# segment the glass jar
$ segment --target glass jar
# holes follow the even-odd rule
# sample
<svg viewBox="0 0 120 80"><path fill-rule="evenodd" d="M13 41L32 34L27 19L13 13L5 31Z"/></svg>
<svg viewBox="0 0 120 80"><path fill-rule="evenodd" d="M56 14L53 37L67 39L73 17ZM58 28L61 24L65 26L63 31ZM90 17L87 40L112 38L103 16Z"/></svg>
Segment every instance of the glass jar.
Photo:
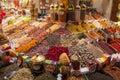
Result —
<svg viewBox="0 0 120 80"><path fill-rule="evenodd" d="M79 22L80 20L80 16L81 10L79 9L81 9L79 5L77 5L75 11L75 21Z"/></svg>
<svg viewBox="0 0 120 80"><path fill-rule="evenodd" d="M61 22L66 22L67 11L65 9L65 5L64 4L60 4L58 14L58 20Z"/></svg>

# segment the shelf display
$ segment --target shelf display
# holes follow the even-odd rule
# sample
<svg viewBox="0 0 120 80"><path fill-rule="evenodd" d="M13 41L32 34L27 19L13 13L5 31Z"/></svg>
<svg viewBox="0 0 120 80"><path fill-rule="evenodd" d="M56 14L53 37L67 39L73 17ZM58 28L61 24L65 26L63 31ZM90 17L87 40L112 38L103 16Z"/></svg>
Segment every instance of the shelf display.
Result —
<svg viewBox="0 0 120 80"><path fill-rule="evenodd" d="M6 35L8 39L8 43L6 44L2 42L1 41L2 45L0 47L0 62L1 62L5 63L1 66L6 66L2 68L6 68L7 65L13 65L13 64L17 65L18 68L14 69L16 70L15 74L12 74L12 71L0 75L0 79L3 78L9 77L10 80L18 80L18 78L26 80L40 80L38 79L47 80L48 78L51 80L86 80L90 78L89 76L93 74L99 75L103 74L103 75L108 77L112 80L111 77L116 79L116 76L115 76L108 71L107 71L108 67L106 66L112 66L111 68L117 64L120 60L119 56L120 50L120 42L119 35L120 29L118 25L104 17L97 12L92 8L92 0L77 0L77 2L70 0L60 0L47 1L48 5L49 3L50 8L49 10L45 7L46 1L39 1L40 7L41 5L40 10L42 11L39 16L38 12L38 8L34 7L37 5L33 2L32 1L30 6L29 4L29 9L27 8L28 9L30 14L27 14L25 10L24 9L29 2L29 0L21 0L26 4L21 4L23 8L18 9L15 11L21 10L21 14L12 14L3 20L2 26L3 32ZM112 61L114 61L114 59L116 64L112 65ZM99 73L102 72L101 74L97 74L95 73ZM50 5L49 2L53 2ZM21 76L24 74L23 78ZM106 75L107 72L109 75Z"/></svg>

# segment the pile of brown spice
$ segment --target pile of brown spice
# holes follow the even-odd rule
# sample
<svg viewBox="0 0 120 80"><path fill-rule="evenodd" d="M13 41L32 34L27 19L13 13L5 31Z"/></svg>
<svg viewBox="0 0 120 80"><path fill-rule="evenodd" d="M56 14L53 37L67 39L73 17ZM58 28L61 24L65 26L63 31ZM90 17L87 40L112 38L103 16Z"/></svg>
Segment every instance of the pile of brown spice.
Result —
<svg viewBox="0 0 120 80"><path fill-rule="evenodd" d="M34 77L31 72L30 69L26 68L21 68L23 69L19 69L16 74L16 75L11 78L10 80L33 80L34 78Z"/></svg>
<svg viewBox="0 0 120 80"><path fill-rule="evenodd" d="M56 80L56 79L51 73L47 72L46 72L42 74L35 78L37 79L34 80Z"/></svg>

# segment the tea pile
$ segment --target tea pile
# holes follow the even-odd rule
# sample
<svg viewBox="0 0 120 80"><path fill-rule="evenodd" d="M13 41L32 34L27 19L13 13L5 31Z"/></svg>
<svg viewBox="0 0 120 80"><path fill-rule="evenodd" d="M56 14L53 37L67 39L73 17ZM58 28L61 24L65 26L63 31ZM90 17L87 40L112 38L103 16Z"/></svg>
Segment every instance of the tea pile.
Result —
<svg viewBox="0 0 120 80"><path fill-rule="evenodd" d="M52 80L56 80L56 78L50 73L46 73L48 72L44 73L41 75L38 76L38 78L37 76L35 80L49 80L47 79Z"/></svg>
<svg viewBox="0 0 120 80"><path fill-rule="evenodd" d="M60 43L60 35L59 35L52 34L48 36L46 40L47 40L49 46L53 46L58 43Z"/></svg>
<svg viewBox="0 0 120 80"><path fill-rule="evenodd" d="M14 77L10 80L33 80L34 78L34 77L29 69L25 68L21 68L23 69L19 69L16 74L17 75L13 76Z"/></svg>

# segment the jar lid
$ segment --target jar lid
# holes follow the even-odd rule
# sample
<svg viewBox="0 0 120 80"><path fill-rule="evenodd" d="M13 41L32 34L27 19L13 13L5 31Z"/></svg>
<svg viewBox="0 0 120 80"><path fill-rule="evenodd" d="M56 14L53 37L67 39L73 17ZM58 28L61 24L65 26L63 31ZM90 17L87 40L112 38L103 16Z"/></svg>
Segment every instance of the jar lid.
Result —
<svg viewBox="0 0 120 80"><path fill-rule="evenodd" d="M37 62L41 62L45 60L45 56L43 55L38 55L36 59Z"/></svg>

